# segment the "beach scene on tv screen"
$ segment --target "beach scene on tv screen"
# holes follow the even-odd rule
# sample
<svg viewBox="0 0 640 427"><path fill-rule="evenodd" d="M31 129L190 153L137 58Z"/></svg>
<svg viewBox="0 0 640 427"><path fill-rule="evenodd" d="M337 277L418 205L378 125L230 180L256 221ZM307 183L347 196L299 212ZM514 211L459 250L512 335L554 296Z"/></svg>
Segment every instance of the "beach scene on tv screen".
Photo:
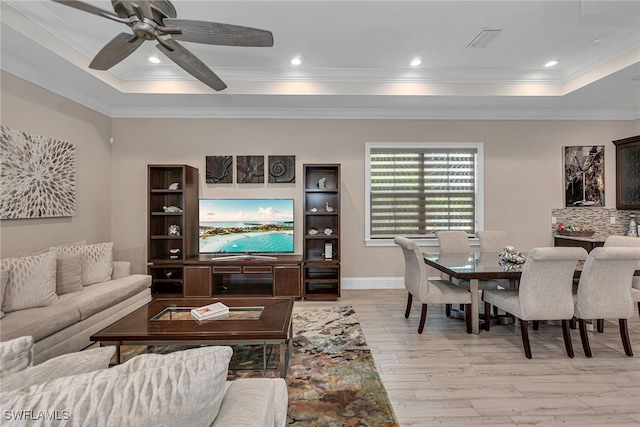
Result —
<svg viewBox="0 0 640 427"><path fill-rule="evenodd" d="M282 253L294 251L293 199L200 199L199 204L199 252L204 253Z"/></svg>

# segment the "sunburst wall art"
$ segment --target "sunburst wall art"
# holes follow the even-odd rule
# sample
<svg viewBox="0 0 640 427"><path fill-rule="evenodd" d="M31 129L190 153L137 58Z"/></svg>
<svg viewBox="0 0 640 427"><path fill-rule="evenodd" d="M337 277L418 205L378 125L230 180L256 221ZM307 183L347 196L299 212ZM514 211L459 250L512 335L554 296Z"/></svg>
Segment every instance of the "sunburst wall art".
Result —
<svg viewBox="0 0 640 427"><path fill-rule="evenodd" d="M0 219L40 218L73 216L75 212L75 148L73 144L0 126Z"/></svg>

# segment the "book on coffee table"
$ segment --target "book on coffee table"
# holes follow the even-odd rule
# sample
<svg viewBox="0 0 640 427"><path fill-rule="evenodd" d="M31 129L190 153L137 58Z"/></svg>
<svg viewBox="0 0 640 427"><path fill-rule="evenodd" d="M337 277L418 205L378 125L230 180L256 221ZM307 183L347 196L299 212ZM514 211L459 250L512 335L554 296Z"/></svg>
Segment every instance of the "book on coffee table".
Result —
<svg viewBox="0 0 640 427"><path fill-rule="evenodd" d="M201 307L192 309L191 314L195 319L200 320L211 319L211 318L227 314L229 314L229 308L221 302L217 302Z"/></svg>

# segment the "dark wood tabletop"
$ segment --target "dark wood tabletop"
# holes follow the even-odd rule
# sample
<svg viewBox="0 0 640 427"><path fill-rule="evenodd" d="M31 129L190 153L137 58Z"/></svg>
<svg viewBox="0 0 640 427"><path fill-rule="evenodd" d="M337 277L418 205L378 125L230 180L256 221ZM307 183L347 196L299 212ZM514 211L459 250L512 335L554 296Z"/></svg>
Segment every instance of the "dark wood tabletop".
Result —
<svg viewBox="0 0 640 427"><path fill-rule="evenodd" d="M91 341L155 342L204 341L283 340L288 338L294 301L293 298L159 298L151 301L145 306L138 309L90 337ZM217 302L221 302L231 308L250 307L264 307L257 319L240 319L230 318L199 321L194 319L180 320L155 320L151 319L168 307L196 308Z"/></svg>

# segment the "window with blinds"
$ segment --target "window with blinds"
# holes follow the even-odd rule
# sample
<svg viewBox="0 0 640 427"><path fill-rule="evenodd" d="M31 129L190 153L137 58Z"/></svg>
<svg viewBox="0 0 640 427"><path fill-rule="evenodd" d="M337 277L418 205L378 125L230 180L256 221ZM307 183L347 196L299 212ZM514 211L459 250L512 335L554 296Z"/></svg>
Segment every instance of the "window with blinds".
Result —
<svg viewBox="0 0 640 427"><path fill-rule="evenodd" d="M440 230L461 230L471 234L475 234L477 223L477 205L478 147L427 147L394 148L390 143L388 147L369 147L369 222L369 239L386 239L401 235L411 237L433 237L434 232Z"/></svg>

